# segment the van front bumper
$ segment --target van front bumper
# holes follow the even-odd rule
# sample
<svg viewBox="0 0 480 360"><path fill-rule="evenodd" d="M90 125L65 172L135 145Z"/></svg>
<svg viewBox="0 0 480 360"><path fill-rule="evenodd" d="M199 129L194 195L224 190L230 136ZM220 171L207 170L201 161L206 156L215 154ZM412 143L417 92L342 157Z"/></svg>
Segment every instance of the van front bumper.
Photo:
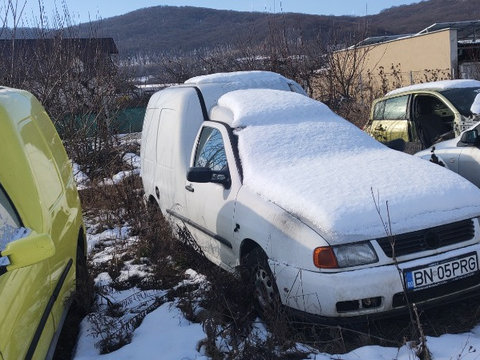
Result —
<svg viewBox="0 0 480 360"><path fill-rule="evenodd" d="M283 304L297 313L320 318L343 318L352 320L356 318L386 316L405 311L409 303L414 303L420 306L427 306L454 300L480 289L480 270L465 277L454 279L438 285L413 291L404 291L404 270L440 263L468 254L477 254L477 261L480 261L480 243L436 255L399 263L398 267L394 264L337 272L318 272L298 268L274 261L269 260L271 269L274 274L281 299Z"/></svg>

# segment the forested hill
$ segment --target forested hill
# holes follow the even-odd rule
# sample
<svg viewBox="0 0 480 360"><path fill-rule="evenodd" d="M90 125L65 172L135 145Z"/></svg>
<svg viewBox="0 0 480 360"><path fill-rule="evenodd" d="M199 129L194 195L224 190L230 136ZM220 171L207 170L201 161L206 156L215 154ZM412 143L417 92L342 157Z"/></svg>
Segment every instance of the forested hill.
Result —
<svg viewBox="0 0 480 360"><path fill-rule="evenodd" d="M112 36L116 42L122 57L140 53L174 53L212 48L220 45L259 44L272 34L272 27L284 29L290 37L305 41L316 39L331 41L351 37L399 34L417 32L433 23L440 22L480 19L480 0L428 0L409 5L393 7L375 15L359 17L345 16L311 15L292 13L273 14L269 13L228 11L191 7L156 6L137 10L123 15L105 19L89 24L79 25L85 35L93 28L98 36Z"/></svg>

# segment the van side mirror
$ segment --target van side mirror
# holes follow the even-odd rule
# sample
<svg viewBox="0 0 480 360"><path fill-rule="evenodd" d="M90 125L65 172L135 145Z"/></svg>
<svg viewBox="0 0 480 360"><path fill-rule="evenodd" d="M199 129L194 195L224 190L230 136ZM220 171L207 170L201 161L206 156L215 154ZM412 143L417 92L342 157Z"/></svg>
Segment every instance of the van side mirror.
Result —
<svg viewBox="0 0 480 360"><path fill-rule="evenodd" d="M0 254L1 257L8 257L9 265L0 267L0 275L5 272L32 265L52 257L55 253L55 246L51 237L47 234L38 234L32 231L30 234L23 238L10 242Z"/></svg>
<svg viewBox="0 0 480 360"><path fill-rule="evenodd" d="M477 129L473 129L464 132L461 137L461 142L468 145L472 145L475 146L480 145L480 139L478 135L478 131Z"/></svg>
<svg viewBox="0 0 480 360"><path fill-rule="evenodd" d="M221 184L227 189L229 189L231 185L230 177L228 171L214 171L209 168L205 167L190 167L187 173L187 180L194 183L216 183Z"/></svg>
<svg viewBox="0 0 480 360"><path fill-rule="evenodd" d="M187 180L196 183L207 183L211 181L212 177L212 173L213 173L211 169L207 167L190 167L187 173Z"/></svg>

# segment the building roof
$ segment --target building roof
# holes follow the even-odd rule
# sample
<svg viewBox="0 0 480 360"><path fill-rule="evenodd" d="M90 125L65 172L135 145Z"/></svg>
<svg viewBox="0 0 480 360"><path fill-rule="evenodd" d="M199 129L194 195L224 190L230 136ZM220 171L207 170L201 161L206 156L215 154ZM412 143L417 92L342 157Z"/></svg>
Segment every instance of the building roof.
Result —
<svg viewBox="0 0 480 360"><path fill-rule="evenodd" d="M398 38L409 37L413 35L414 34L405 34L401 35L391 35L377 36L369 37L363 40L355 46L360 46L371 45L385 42L400 39Z"/></svg>
<svg viewBox="0 0 480 360"><path fill-rule="evenodd" d="M415 34L406 34L390 35L369 37L352 47L373 45L404 38L409 38L434 32L446 29L450 29L457 30L457 38L459 43L475 43L480 42L480 20L474 20L470 21L465 21L449 22L435 23Z"/></svg>
<svg viewBox="0 0 480 360"><path fill-rule="evenodd" d="M416 34L419 35L429 33L435 31L446 29L453 29L457 30L457 34L458 40L476 40L480 35L480 20L474 20L472 21L465 21L449 22L435 23L424 29Z"/></svg>

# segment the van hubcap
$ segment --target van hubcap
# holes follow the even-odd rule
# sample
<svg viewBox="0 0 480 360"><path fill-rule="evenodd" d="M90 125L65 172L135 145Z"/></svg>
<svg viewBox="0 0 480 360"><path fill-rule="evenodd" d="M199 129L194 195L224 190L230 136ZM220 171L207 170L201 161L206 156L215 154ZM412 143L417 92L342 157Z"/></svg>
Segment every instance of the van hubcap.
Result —
<svg viewBox="0 0 480 360"><path fill-rule="evenodd" d="M269 307L272 308L274 302L275 292L272 280L270 276L267 271L260 267L257 270L255 274L255 294L258 302L262 309L265 309Z"/></svg>

